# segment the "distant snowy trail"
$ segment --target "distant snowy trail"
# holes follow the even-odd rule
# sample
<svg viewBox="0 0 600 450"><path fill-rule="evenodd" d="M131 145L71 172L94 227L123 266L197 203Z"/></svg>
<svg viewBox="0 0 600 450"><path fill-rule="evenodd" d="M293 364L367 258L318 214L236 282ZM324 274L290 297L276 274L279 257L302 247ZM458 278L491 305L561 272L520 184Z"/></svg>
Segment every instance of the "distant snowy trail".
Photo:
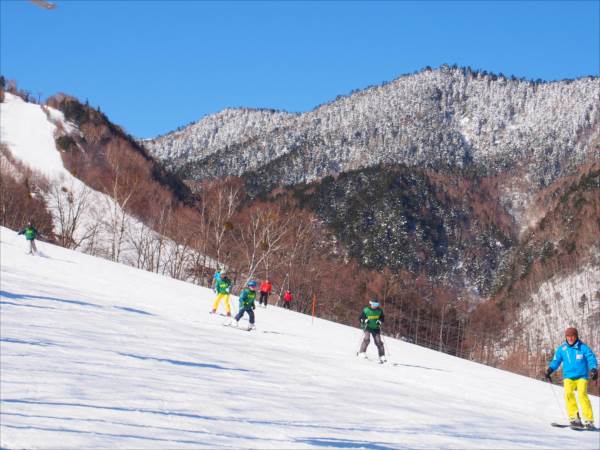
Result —
<svg viewBox="0 0 600 450"><path fill-rule="evenodd" d="M387 338L392 361L383 365L356 360L355 353L361 330L316 319L312 326L310 317L274 307L256 310L257 330L241 334L221 325L227 318L208 314L213 295L210 290L39 242L44 258L25 255L25 241L6 228L1 228L0 359L0 445L4 448L298 448L363 448L377 450L405 448L532 449L598 449L598 434L549 427L550 422L565 420L547 384ZM598 418L598 398L593 398L594 412ZM373 344L367 352L375 358Z"/></svg>

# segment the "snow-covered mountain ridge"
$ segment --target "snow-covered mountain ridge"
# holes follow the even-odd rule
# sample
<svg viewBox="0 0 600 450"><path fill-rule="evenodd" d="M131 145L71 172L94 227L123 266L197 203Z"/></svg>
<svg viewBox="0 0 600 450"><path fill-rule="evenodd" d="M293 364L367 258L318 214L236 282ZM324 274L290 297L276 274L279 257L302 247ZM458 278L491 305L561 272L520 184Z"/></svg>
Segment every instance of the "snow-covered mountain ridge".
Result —
<svg viewBox="0 0 600 450"><path fill-rule="evenodd" d="M596 77L540 84L443 66L438 69L401 77L390 83L366 89L323 105L308 113L294 114L265 110L229 109L207 117L179 131L142 142L154 155L166 162L185 178L197 179L227 175L242 175L250 171L268 170L272 185L308 182L333 174L382 163L398 163L427 167L477 165L492 173L523 166L533 185L544 185L573 169L592 154L591 141L599 136L600 110L600 80Z"/></svg>
<svg viewBox="0 0 600 450"><path fill-rule="evenodd" d="M2 332L0 343L0 447L5 448L51 448L72 449L102 448L145 449L184 448L363 448L381 450L402 448L523 449L598 449L598 434L549 427L550 421L563 421L562 388L386 337L385 344L390 361L386 366L356 359L355 353L361 333L358 328L345 326L274 307L256 309L257 330L249 333L222 326L223 317L207 314L214 295L209 289L40 242L41 257L27 256L21 235L0 227L1 278L0 305ZM591 397L598 426L598 397ZM367 354L375 355L372 343Z"/></svg>

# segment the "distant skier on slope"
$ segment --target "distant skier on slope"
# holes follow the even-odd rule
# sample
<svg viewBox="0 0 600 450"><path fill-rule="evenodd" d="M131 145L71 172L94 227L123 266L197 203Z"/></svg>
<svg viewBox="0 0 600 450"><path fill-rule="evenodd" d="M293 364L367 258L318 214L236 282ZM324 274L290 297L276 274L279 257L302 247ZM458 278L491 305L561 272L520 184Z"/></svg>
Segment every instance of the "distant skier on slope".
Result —
<svg viewBox="0 0 600 450"><path fill-rule="evenodd" d="M219 306L221 300L224 300L226 311L227 316L230 317L231 315L230 298L230 291L232 283L227 274L225 270L220 271L220 278L216 285L217 296L215 299L211 313L216 313Z"/></svg>
<svg viewBox="0 0 600 450"><path fill-rule="evenodd" d="M37 252L37 248L35 242L35 240L39 233L37 229L33 226L31 220L26 224L28 225L18 232L18 235L23 235L24 233L26 239L29 243L29 254L33 255Z"/></svg>
<svg viewBox="0 0 600 450"><path fill-rule="evenodd" d="M571 427L584 427L588 429L595 429L593 421L593 412L590 400L587 394L588 382L588 370L591 380L598 380L598 366L596 356L588 346L579 340L577 328L567 328L565 332L565 341L557 348L553 359L545 372L545 378L551 381L551 374L563 364L563 378L566 406ZM584 420L582 424L579 414L579 410L574 391L577 390Z"/></svg>
<svg viewBox="0 0 600 450"><path fill-rule="evenodd" d="M250 280L247 284L247 288L244 289L240 295L239 300L239 312L235 317L236 327L244 313L248 313L250 325L249 324L248 330L254 329L255 319L255 314L254 314L256 294L256 288L257 284L255 280Z"/></svg>
<svg viewBox="0 0 600 450"><path fill-rule="evenodd" d="M267 307L268 297L272 290L272 283L267 279L261 283L260 290L260 294L259 305L260 305L264 304L265 309Z"/></svg>
<svg viewBox="0 0 600 450"><path fill-rule="evenodd" d="M287 309L291 309L291 303L293 299L293 296L290 290L286 290L283 296L283 307Z"/></svg>
<svg viewBox="0 0 600 450"><path fill-rule="evenodd" d="M381 336L381 326L384 321L384 313L377 299L374 299L369 302L369 306L364 308L359 317L361 327L364 331L364 337L359 352L358 356L366 358L366 350L370 342L371 334L378 349L379 359L382 363L386 361L384 345Z"/></svg>

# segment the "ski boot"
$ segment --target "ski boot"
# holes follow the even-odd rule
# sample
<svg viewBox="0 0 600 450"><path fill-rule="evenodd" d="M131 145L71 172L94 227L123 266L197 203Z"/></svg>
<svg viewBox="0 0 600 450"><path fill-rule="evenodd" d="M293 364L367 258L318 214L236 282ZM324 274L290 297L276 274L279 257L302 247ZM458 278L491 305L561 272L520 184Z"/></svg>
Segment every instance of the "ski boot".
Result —
<svg viewBox="0 0 600 450"><path fill-rule="evenodd" d="M585 421L583 424L583 428L587 429L585 430L589 430L593 431L597 429L592 421Z"/></svg>
<svg viewBox="0 0 600 450"><path fill-rule="evenodd" d="M366 352L361 352L357 354L358 357L362 359L367 359L367 357Z"/></svg>
<svg viewBox="0 0 600 450"><path fill-rule="evenodd" d="M385 355L383 355L379 357L379 363L382 364L387 362L387 359Z"/></svg>
<svg viewBox="0 0 600 450"><path fill-rule="evenodd" d="M577 416L569 419L569 425L572 427L579 427L579 428L583 427L583 425L579 416L579 414L577 414Z"/></svg>

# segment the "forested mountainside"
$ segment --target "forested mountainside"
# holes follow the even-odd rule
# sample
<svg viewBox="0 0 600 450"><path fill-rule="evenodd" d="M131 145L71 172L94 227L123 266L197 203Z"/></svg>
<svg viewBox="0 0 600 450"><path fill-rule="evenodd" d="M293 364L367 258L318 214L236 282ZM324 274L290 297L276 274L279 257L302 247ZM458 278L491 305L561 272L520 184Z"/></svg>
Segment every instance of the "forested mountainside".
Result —
<svg viewBox="0 0 600 450"><path fill-rule="evenodd" d="M492 302L502 320L489 327L501 332L504 337L497 346L506 352L530 355L540 348L545 348L547 358L553 346L556 332L574 324L579 328L582 336L596 349L600 346L600 217L600 157L584 165L573 175L557 181L539 193L535 203L543 213L535 225L529 228L505 259L509 265L497 282L498 289L492 297ZM594 148L600 153L600 147L596 144Z"/></svg>
<svg viewBox="0 0 600 450"><path fill-rule="evenodd" d="M485 295L494 283L504 253L516 242L514 238L531 224L533 207L530 201L538 190L569 174L594 157L594 145L600 137L600 79L592 77L549 83L539 83L444 66L436 70L427 70L343 97L303 114L291 114L269 110L227 110L168 135L144 142L144 146L186 179L196 181L224 175L239 175L245 178L248 193L262 196L281 186L301 186L314 181L320 185L309 205L334 228L352 255L367 266L418 269L437 277L450 277L459 284L474 287L478 295ZM387 170L395 165L404 167L404 181L389 181ZM437 180L434 194L430 176ZM482 222L480 215L494 216Z"/></svg>
<svg viewBox="0 0 600 450"><path fill-rule="evenodd" d="M436 70L429 69L342 97L306 113L294 114L269 110L228 109L175 132L143 142L145 147L183 178L194 182L226 175L243 176L250 197L277 199L283 190L292 193L302 207L317 213L335 234L349 255L366 268L423 275L459 292L459 298L483 302L472 315L471 331L476 337L480 360L496 364L502 360L512 368L530 374L529 357L542 346L553 345L556 329L572 323L593 334L589 342L600 344L597 330L590 326L589 317L597 317L600 304L600 280L590 275L599 271L600 212L595 204L600 195L594 170L600 158L600 77L591 77L553 82L534 82L444 65ZM524 359L516 362L507 357L518 349L527 348Z"/></svg>
<svg viewBox="0 0 600 450"><path fill-rule="evenodd" d="M158 197L187 203L191 202L191 191L182 181L167 170L129 135L118 126L112 123L102 112L82 103L74 97L62 94L58 94L47 99L47 105L63 112L65 119L75 125L78 133L59 132L57 139L57 146L61 150L64 162L69 170L83 180L90 186L100 191L106 191L114 186L114 179L120 177L122 191L133 192L134 201L130 202L136 205L136 213L143 217L152 205Z"/></svg>
<svg viewBox="0 0 600 450"><path fill-rule="evenodd" d="M384 163L394 163L433 168L444 166L460 167L475 166L487 174L522 167L532 186L543 186L579 165L589 153L591 139L599 133L600 90L599 79L592 77L549 83L537 83L463 69L443 66L435 70L427 70L343 97L303 114L294 114L265 110L228 110L205 118L175 133L144 141L144 146L187 180L226 175L242 175L255 170L266 191L281 184L308 182L330 175Z"/></svg>
<svg viewBox="0 0 600 450"><path fill-rule="evenodd" d="M352 256L367 267L380 270L387 267L396 272L402 269L426 274L433 279L451 284L461 289L473 290L482 295L489 292L502 258L517 240L513 218L499 205L496 188L489 180L479 179L467 173L436 172L404 165L380 165L373 167L344 173L335 178L330 176L311 184L294 186L293 191L300 204L316 212L331 227Z"/></svg>

